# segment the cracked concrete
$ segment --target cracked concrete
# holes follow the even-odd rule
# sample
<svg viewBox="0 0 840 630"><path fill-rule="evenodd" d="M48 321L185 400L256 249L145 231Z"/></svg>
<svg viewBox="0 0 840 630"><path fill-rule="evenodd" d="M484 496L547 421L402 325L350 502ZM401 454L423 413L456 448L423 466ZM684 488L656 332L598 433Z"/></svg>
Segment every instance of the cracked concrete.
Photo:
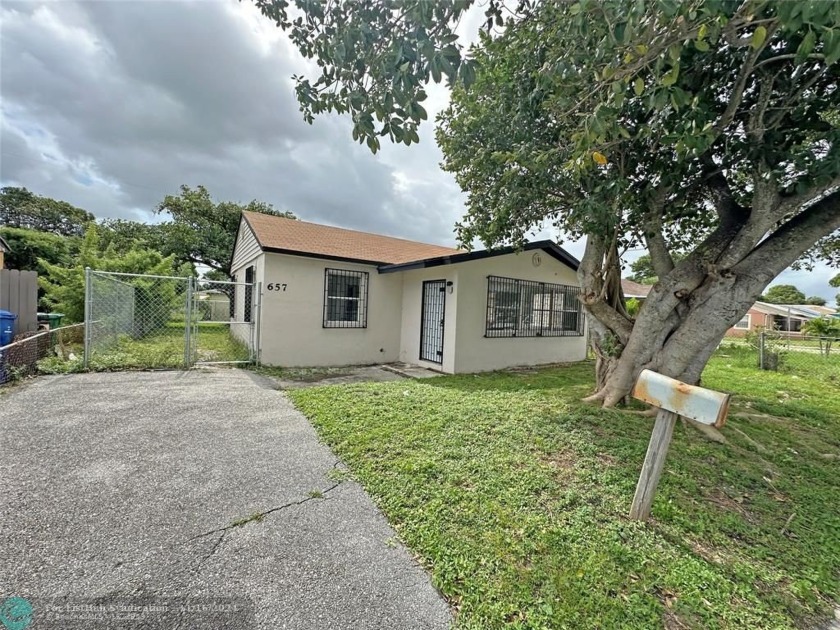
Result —
<svg viewBox="0 0 840 630"><path fill-rule="evenodd" d="M91 374L40 378L4 396L0 405L0 560L3 571L0 599L14 594L34 601L36 616L43 598L188 597L240 597L253 604L247 628L446 628L452 619L446 605L408 553L364 491L350 479L334 479L335 457L281 392L259 377L236 369L185 372ZM168 620L167 627L205 627L190 616ZM210 619L207 627L234 627L228 620Z"/></svg>

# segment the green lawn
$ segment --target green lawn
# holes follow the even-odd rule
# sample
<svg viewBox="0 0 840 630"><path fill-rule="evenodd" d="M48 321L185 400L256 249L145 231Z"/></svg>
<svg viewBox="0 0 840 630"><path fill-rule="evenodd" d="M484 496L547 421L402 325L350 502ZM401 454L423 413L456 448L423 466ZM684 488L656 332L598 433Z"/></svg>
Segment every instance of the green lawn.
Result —
<svg viewBox="0 0 840 630"><path fill-rule="evenodd" d="M521 372L445 377L427 380L311 388L288 393L379 504L401 537L431 573L435 585L452 604L461 628L803 628L829 616L840 582L840 370L800 374L759 372L747 350L730 349L715 356L703 377L706 386L738 394L726 428L727 444L712 443L691 427L678 426L649 525L641 525L626 518L653 421L624 411L604 411L578 402L590 390L593 376L591 363Z"/></svg>
<svg viewBox="0 0 840 630"><path fill-rule="evenodd" d="M118 343L94 348L90 362L90 369L96 371L131 369L163 369L184 367L185 331L183 322L171 322L158 332L137 340L125 335ZM229 325L213 323L198 323L193 330L192 345L195 359L202 362L245 361L249 359L248 348L230 334ZM46 373L81 371L82 365L83 349L80 342L69 348L78 358L74 361L67 361L58 357L51 357L39 362L38 369Z"/></svg>

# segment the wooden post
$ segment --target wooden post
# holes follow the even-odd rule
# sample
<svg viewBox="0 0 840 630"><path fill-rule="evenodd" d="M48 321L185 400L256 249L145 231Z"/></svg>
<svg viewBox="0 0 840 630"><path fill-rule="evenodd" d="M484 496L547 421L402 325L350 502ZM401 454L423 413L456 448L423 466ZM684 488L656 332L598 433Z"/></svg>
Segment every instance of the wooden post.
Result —
<svg viewBox="0 0 840 630"><path fill-rule="evenodd" d="M639 520L646 520L649 516L654 496L661 476L677 418L681 416L703 424L721 428L725 423L729 405L730 395L687 384L649 370L642 370L632 392L634 398L648 403L658 408L655 424L631 508L630 517Z"/></svg>
<svg viewBox="0 0 840 630"><path fill-rule="evenodd" d="M678 415L673 412L660 408L656 417L655 424L633 500L629 518L639 520L646 520L649 516L652 504L662 472Z"/></svg>

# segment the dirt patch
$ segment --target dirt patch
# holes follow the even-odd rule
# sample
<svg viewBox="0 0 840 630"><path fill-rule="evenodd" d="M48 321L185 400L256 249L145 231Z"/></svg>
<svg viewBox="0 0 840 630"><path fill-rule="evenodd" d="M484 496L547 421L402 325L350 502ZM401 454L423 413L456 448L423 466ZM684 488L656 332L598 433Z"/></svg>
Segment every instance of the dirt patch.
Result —
<svg viewBox="0 0 840 630"><path fill-rule="evenodd" d="M576 469L579 458L578 454L571 450L565 449L547 454L542 454L541 458L543 462L551 468L558 479L567 479L572 476Z"/></svg>

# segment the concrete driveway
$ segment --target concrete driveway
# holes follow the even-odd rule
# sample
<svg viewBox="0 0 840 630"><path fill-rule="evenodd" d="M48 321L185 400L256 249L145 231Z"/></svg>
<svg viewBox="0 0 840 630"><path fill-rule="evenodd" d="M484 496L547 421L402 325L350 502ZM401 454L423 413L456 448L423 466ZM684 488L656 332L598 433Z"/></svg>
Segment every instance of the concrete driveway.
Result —
<svg viewBox="0 0 840 630"><path fill-rule="evenodd" d="M318 628L447 628L451 620L448 608L364 491L348 478L341 463L317 438L312 427L284 396L259 377L236 369L184 372L90 374L41 378L0 397L0 618L28 628Z"/></svg>

